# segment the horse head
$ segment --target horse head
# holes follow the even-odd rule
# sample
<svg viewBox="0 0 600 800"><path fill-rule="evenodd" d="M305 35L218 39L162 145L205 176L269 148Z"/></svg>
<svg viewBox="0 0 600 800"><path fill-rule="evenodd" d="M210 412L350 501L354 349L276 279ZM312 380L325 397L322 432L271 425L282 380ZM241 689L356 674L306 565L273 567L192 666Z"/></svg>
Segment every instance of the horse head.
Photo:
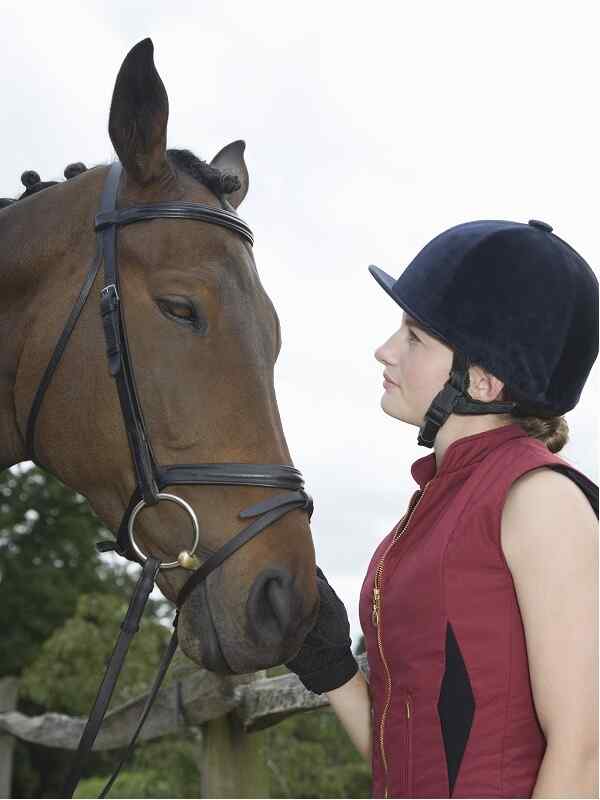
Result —
<svg viewBox="0 0 600 800"><path fill-rule="evenodd" d="M159 218L119 228L117 253L123 317L141 410L156 459L160 464L236 463L293 466L283 432L274 389L273 372L281 344L279 319L258 275L250 243L230 228L193 219ZM4 244L0 266L4 287L0 322L4 335L0 389L4 398L2 466L28 459L26 430L36 392L76 298L82 280L96 256L94 221L109 167L102 165L87 170L78 168L67 181L49 185L0 210L0 235ZM199 664L216 671L243 673L281 663L295 655L313 622L317 608L314 549L306 513L298 507L265 528L213 570L203 584L194 587L180 609L178 628L182 651ZM95 278L90 301L84 304L34 420L36 461L83 495L108 527L117 531L137 483L117 391L107 366L103 328L97 300L102 284ZM117 75L109 116L109 134L122 167L117 209L159 203L199 203L234 214L247 194L249 181L242 140L224 146L208 164L186 150L167 150L168 96L153 61L153 44L148 38L131 49ZM259 485L177 485L176 493L192 507L199 522L199 555L217 551L243 527L238 512L280 492ZM135 539L141 551L167 563L190 548L192 532L188 514L173 502L162 502L144 508L135 521ZM156 581L165 597L174 601L191 574L187 569L160 570Z"/></svg>

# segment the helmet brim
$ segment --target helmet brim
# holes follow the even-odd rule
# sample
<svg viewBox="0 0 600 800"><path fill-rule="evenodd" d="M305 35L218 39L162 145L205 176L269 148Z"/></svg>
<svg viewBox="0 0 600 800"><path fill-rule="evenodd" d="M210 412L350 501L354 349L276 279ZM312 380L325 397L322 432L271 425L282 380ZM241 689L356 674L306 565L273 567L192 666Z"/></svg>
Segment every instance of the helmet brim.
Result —
<svg viewBox="0 0 600 800"><path fill-rule="evenodd" d="M398 281L384 271L372 264L368 268L371 274L379 284L394 301L411 317L421 323L421 324L431 336L437 338L451 347L453 346L444 335L439 332L427 321L418 313L413 310L409 305L394 292L394 285Z"/></svg>
<svg viewBox="0 0 600 800"><path fill-rule="evenodd" d="M381 269L374 265L369 265L368 270L380 286L402 307L398 297L393 293L393 287L396 282L394 278Z"/></svg>

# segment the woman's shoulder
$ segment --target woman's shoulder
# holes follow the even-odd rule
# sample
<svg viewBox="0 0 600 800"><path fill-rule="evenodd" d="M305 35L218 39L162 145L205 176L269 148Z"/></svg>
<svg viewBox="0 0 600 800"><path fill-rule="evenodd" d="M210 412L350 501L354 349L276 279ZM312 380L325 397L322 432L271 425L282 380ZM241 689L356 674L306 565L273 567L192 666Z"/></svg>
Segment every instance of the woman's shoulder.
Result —
<svg viewBox="0 0 600 800"><path fill-rule="evenodd" d="M564 536L566 532L577 530L583 533L573 535L588 535L591 530L597 531L597 519L588 499L577 484L567 475L548 466L540 466L525 473L515 480L509 490L502 511L501 537L502 549L509 565L526 552L524 538L542 537L540 544L550 544L553 538Z"/></svg>

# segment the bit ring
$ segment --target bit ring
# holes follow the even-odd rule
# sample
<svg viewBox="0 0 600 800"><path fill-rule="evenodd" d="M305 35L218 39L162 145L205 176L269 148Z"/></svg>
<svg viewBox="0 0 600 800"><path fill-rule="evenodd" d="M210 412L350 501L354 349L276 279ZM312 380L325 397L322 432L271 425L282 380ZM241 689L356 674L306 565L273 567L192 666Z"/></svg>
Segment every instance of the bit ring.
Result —
<svg viewBox="0 0 600 800"><path fill-rule="evenodd" d="M161 500L166 500L174 502L186 510L191 518L194 529L194 539L192 547L189 553L193 555L199 543L199 526L197 517L191 505L181 498L172 494L158 492L157 497ZM131 544L134 550L141 559L145 562L148 557L141 549L135 540L133 532L133 526L136 516L146 504L142 498L132 510L128 523L128 531ZM178 560L171 562L162 562L158 569L169 569L182 566Z"/></svg>

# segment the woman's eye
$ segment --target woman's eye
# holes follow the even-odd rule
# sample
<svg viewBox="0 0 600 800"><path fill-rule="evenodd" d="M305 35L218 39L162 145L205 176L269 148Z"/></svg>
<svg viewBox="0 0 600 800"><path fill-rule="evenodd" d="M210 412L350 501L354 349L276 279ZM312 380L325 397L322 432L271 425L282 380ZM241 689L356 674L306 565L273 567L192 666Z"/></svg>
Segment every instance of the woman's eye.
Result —
<svg viewBox="0 0 600 800"><path fill-rule="evenodd" d="M412 331L413 330L409 330L409 335L411 340L419 342L420 340L416 337Z"/></svg>

